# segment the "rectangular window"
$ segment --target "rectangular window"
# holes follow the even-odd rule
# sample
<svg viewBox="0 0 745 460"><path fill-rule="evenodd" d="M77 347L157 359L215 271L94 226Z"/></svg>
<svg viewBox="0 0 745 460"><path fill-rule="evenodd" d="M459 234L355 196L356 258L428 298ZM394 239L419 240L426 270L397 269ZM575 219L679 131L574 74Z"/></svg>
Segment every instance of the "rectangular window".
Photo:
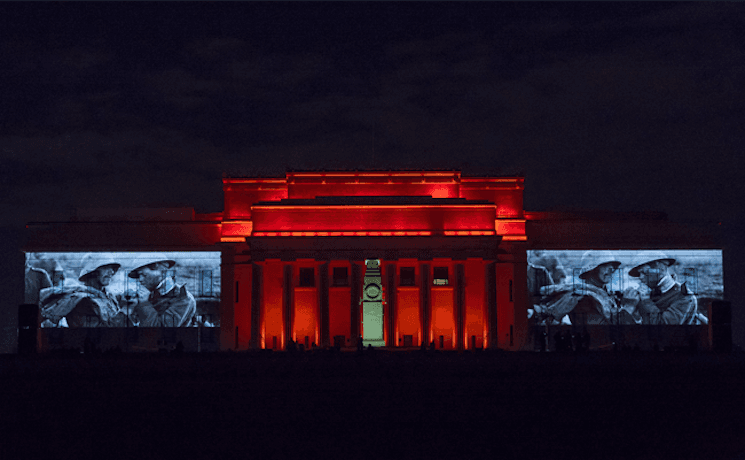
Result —
<svg viewBox="0 0 745 460"><path fill-rule="evenodd" d="M448 267L434 267L434 271L433 282L434 285L449 285L448 278L449 280L448 271Z"/></svg>
<svg viewBox="0 0 745 460"><path fill-rule="evenodd" d="M299 287L315 287L315 281L314 268L300 268L299 273Z"/></svg>
<svg viewBox="0 0 745 460"><path fill-rule="evenodd" d="M416 286L415 273L415 267L400 267L400 286Z"/></svg>
<svg viewBox="0 0 745 460"><path fill-rule="evenodd" d="M199 292L201 296L212 296L212 290L213 278L211 270L200 270L200 279L201 277L200 283Z"/></svg>
<svg viewBox="0 0 745 460"><path fill-rule="evenodd" d="M348 286L348 271L347 267L333 267L333 286Z"/></svg>

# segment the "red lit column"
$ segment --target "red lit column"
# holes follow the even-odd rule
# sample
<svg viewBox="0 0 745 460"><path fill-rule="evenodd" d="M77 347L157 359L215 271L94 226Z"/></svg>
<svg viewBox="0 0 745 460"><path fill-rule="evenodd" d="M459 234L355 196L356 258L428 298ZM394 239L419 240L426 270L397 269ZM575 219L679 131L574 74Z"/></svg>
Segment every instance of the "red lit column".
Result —
<svg viewBox="0 0 745 460"><path fill-rule="evenodd" d="M327 347L330 345L329 326L329 263L324 263L319 266L319 306L320 316L319 314L321 337L321 347Z"/></svg>
<svg viewBox="0 0 745 460"><path fill-rule="evenodd" d="M458 350L461 351L464 349L464 331L465 307L464 303L465 299L465 269L462 263L455 264L455 278L456 284L455 303L456 337L453 339L456 340Z"/></svg>
<svg viewBox="0 0 745 460"><path fill-rule="evenodd" d="M260 340L262 319L261 308L263 299L262 292L263 288L262 267L260 264L252 263L252 279L251 302L251 330L250 349L257 349L261 348L262 344Z"/></svg>
<svg viewBox="0 0 745 460"><path fill-rule="evenodd" d="M385 315L386 341L386 346L391 347L397 347L395 329L396 293L395 281L396 269L396 265L391 263L386 265L386 299L387 303L385 307Z"/></svg>
<svg viewBox="0 0 745 460"><path fill-rule="evenodd" d="M497 327L498 323L497 310L496 267L496 262L490 262L485 265L485 287L486 309L486 320L488 325L486 341L488 349L494 349L498 348L497 333Z"/></svg>
<svg viewBox="0 0 745 460"><path fill-rule="evenodd" d="M429 346L430 342L433 340L431 332L430 311L430 284L429 280L430 268L430 264L421 264L421 291L420 289L421 302L422 340L425 346Z"/></svg>
<svg viewBox="0 0 745 460"><path fill-rule="evenodd" d="M360 327L360 306L359 301L361 297L361 292L360 292L362 280L361 272L362 268L359 263L352 261L351 264L351 281L350 317L351 345L356 346L361 334Z"/></svg>
<svg viewBox="0 0 745 460"><path fill-rule="evenodd" d="M283 291L283 328L285 340L284 346L286 346L286 341L292 338L292 328L293 304L292 299L293 275L293 266L287 263L283 268L283 285L282 283Z"/></svg>

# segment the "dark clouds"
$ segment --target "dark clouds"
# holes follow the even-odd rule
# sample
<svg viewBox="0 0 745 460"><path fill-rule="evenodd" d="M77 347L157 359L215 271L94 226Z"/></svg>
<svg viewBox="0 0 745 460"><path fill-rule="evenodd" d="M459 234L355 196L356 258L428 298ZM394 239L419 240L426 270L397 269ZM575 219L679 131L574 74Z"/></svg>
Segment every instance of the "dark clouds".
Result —
<svg viewBox="0 0 745 460"><path fill-rule="evenodd" d="M6 33L0 44L2 76L0 143L2 147L3 211L18 223L63 208L85 207L93 196L96 205L193 204L203 211L221 210L220 174L282 174L286 169L347 168L455 168L471 174L526 174L526 206L534 210L561 206L661 210L683 218L692 215L715 218L723 212L715 205L741 193L743 101L743 8L736 4L476 4L220 4L129 4L111 6L82 4L2 5ZM54 206L40 198L55 194Z"/></svg>

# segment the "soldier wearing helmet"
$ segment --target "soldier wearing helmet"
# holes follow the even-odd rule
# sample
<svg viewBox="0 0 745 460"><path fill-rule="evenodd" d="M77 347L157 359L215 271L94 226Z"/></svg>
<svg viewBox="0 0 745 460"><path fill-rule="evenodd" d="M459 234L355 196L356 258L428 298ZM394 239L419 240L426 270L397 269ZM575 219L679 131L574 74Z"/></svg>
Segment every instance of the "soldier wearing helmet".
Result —
<svg viewBox="0 0 745 460"><path fill-rule="evenodd" d="M618 309L615 298L607 291L606 287L612 279L613 275L621 264L611 251L595 251L591 250L584 253L580 263L581 267L579 277L584 283L574 285L568 284L546 286L541 289L541 293L546 296L540 305L536 305L536 313L549 320L560 321L566 316L573 325L589 325L610 324L615 322Z"/></svg>
<svg viewBox="0 0 745 460"><path fill-rule="evenodd" d="M638 291L624 293L624 297L630 299L630 303L635 303L638 310L645 324L680 324L684 325L697 324L701 318L697 311L697 301L696 296L689 292L685 284L678 283L675 279L670 267L675 264L675 259L669 257L661 251L643 251L636 256L629 271L631 277L639 278L641 284L649 288L649 296L642 294Z"/></svg>
<svg viewBox="0 0 745 460"><path fill-rule="evenodd" d="M150 292L148 298L134 305L134 311L138 318L140 327L184 327L192 325L196 312L196 302L192 294L188 292L186 286L176 284L171 274L171 270L177 263L173 260L155 257L138 263L137 267L129 272L128 277L138 280L142 286Z"/></svg>
<svg viewBox="0 0 745 460"><path fill-rule="evenodd" d="M41 312L45 320L43 325L47 327L65 325L60 321L64 318L68 327L111 327L124 326L125 318L119 307L116 297L106 290L108 286L121 265L106 255L89 253L84 256L82 262L83 267L78 278L82 285L70 286L54 286L41 291Z"/></svg>

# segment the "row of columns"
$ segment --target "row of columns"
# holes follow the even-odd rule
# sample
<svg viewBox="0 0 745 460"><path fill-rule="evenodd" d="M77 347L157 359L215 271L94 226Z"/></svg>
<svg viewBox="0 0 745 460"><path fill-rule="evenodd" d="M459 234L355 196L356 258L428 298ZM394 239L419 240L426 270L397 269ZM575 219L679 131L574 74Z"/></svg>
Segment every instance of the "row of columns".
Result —
<svg viewBox="0 0 745 460"><path fill-rule="evenodd" d="M223 262L223 280L227 280L250 281L250 313L244 311L248 299L238 296L239 283L223 283L223 304L221 308L221 322L224 328L236 329L235 338L223 333L222 348L246 347L261 348L262 301L264 297L263 267L261 263L252 262L247 258L228 253ZM499 328L500 317L505 321L514 322L509 314L499 314L496 306L514 310L514 281L512 276L514 264L501 264L497 262L484 262L484 321L487 332L486 340L490 348L501 346L512 348L515 344L513 326ZM454 327L454 349L463 349L466 341L465 316L466 312L465 297L466 276L464 264L455 262L453 266L454 296L453 303ZM397 272L395 263L385 263L382 281L387 303L384 309L384 324L387 346L398 346L395 337L397 316L396 279ZM317 263L318 311L317 318L319 330L320 346L333 346L329 323L329 262ZM361 333L360 299L365 267L363 262L350 262L349 284L350 292L349 316L351 345L355 345ZM431 262L420 263L420 318L422 334L420 340L429 342L438 338L429 335L432 324L431 285ZM293 289L293 262L285 262L282 271L282 296L283 330L285 337L292 337ZM267 348L272 347L268 341L264 343ZM246 323L251 324L246 331ZM509 281L503 278L509 276Z"/></svg>

